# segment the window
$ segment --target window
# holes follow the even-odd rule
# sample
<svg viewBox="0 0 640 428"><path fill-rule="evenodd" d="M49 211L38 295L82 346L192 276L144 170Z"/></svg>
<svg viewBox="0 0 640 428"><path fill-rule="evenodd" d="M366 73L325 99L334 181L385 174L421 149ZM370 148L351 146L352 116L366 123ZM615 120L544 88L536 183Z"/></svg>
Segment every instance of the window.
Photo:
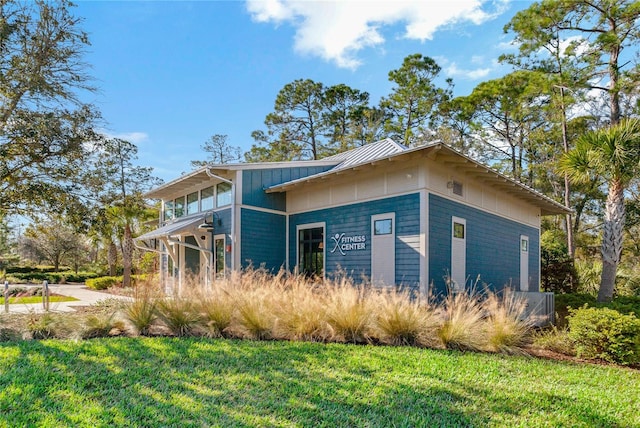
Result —
<svg viewBox="0 0 640 428"><path fill-rule="evenodd" d="M168 221L173 219L174 217L174 205L173 201L165 201L164 206L164 221Z"/></svg>
<svg viewBox="0 0 640 428"><path fill-rule="evenodd" d="M186 208L187 214L193 214L198 212L198 192L193 192L195 193L188 194L186 198L187 198L187 203Z"/></svg>
<svg viewBox="0 0 640 428"><path fill-rule="evenodd" d="M210 210L214 208L214 190L213 186L206 188L201 190L201 211L205 211Z"/></svg>
<svg viewBox="0 0 640 428"><path fill-rule="evenodd" d="M182 197L174 200L174 210L175 218L182 217L184 214L184 197Z"/></svg>
<svg viewBox="0 0 640 428"><path fill-rule="evenodd" d="M324 260L324 227L312 227L314 228L302 229L299 230L299 270L302 275L309 276L323 276Z"/></svg>
<svg viewBox="0 0 640 428"><path fill-rule="evenodd" d="M522 239L521 237L521 251L524 252L528 252L528 245L529 243L528 238L523 237Z"/></svg>
<svg viewBox="0 0 640 428"><path fill-rule="evenodd" d="M459 223L454 221L453 224L453 237L455 238L464 239L465 237L465 226L463 223Z"/></svg>
<svg viewBox="0 0 640 428"><path fill-rule="evenodd" d="M392 226L392 219L382 219L380 220L375 220L374 223L374 234L377 235L388 235L393 233Z"/></svg>
<svg viewBox="0 0 640 428"><path fill-rule="evenodd" d="M220 236L216 236L214 242L215 264L215 272L217 278L224 274L225 268L225 239L224 235Z"/></svg>
<svg viewBox="0 0 640 428"><path fill-rule="evenodd" d="M216 191L217 195L216 200L216 206L219 207L229 205L231 204L232 192L232 187L230 183L222 182L224 183L219 183L216 187Z"/></svg>

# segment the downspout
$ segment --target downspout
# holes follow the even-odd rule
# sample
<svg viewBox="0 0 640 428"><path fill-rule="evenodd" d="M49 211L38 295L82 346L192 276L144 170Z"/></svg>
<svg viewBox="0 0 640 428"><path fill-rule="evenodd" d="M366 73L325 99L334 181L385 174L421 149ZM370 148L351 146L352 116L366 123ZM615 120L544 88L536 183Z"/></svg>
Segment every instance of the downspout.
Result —
<svg viewBox="0 0 640 428"><path fill-rule="evenodd" d="M205 171L208 176L222 181L231 184L232 199L231 204L231 222L230 227L231 231L230 235L231 241L231 270L235 270L235 260L236 244L235 239L236 235L235 226L235 219L236 197L236 189L235 182L226 178L222 177L211 172L209 168L206 168Z"/></svg>

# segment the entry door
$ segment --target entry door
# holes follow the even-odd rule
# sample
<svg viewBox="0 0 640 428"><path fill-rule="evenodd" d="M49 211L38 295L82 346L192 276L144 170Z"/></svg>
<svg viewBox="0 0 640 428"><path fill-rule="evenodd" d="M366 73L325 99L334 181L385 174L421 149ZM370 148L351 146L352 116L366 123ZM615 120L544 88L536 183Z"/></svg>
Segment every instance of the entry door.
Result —
<svg viewBox="0 0 640 428"><path fill-rule="evenodd" d="M371 260L371 280L374 285L395 285L395 213L382 214L371 216L372 225Z"/></svg>
<svg viewBox="0 0 640 428"><path fill-rule="evenodd" d="M214 235L214 268L215 278L219 278L224 276L225 270L225 235Z"/></svg>
<svg viewBox="0 0 640 428"><path fill-rule="evenodd" d="M467 232L466 227L466 220L462 218L452 217L451 260L451 291L460 292L465 290L466 276L466 236Z"/></svg>
<svg viewBox="0 0 640 428"><path fill-rule="evenodd" d="M528 236L522 235L520 237L520 291L529 291L529 240Z"/></svg>

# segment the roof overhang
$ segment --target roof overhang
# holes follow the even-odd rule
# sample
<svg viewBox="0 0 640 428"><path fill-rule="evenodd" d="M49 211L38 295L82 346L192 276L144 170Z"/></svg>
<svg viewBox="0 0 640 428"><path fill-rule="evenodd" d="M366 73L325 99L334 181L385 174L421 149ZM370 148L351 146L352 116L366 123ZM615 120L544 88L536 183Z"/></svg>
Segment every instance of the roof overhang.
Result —
<svg viewBox="0 0 640 428"><path fill-rule="evenodd" d="M134 240L140 242L158 239L168 238L192 231L194 232L198 230L198 226L205 223L207 216L212 215L209 213L202 213L196 216L192 216L178 219L168 224L134 238Z"/></svg>
<svg viewBox="0 0 640 428"><path fill-rule="evenodd" d="M286 192L342 175L347 176L387 163L405 162L409 160L422 157L432 159L465 173L475 181L482 182L501 192L506 193L540 208L542 215L569 214L572 210L537 191L482 164L462 154L442 143L433 143L428 145L413 148L390 156L343 168L337 168L321 173L280 184L272 186L266 189L266 193Z"/></svg>

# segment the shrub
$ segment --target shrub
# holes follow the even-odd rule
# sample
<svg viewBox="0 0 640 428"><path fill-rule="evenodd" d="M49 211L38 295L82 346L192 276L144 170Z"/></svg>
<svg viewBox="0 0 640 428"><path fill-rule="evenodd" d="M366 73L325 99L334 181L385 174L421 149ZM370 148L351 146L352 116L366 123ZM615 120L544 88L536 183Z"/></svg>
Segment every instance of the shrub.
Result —
<svg viewBox="0 0 640 428"><path fill-rule="evenodd" d="M111 277L107 276L105 277L91 278L86 281L86 286L93 289L98 290L104 290L113 287L118 284L122 281L117 277Z"/></svg>
<svg viewBox="0 0 640 428"><path fill-rule="evenodd" d="M33 339L68 338L76 337L79 330L77 318L72 315L66 314L53 314L49 313L39 314L31 313L27 321L27 329Z"/></svg>
<svg viewBox="0 0 640 428"><path fill-rule="evenodd" d="M630 364L640 361L640 321L633 314L625 315L608 308L590 308L584 307L570 311L569 322L569 337L575 344L575 348L578 356L590 359L600 359L611 362L623 364Z"/></svg>
<svg viewBox="0 0 640 428"><path fill-rule="evenodd" d="M486 337L486 350L493 352L501 352L512 353L519 350L525 343L535 320L530 318L525 318L526 300L519 298L509 289L505 289L501 298L495 293L489 292L486 299L482 304L487 316L484 322L484 329Z"/></svg>
<svg viewBox="0 0 640 428"><path fill-rule="evenodd" d="M575 355L575 350L573 342L569 336L567 327L560 329L553 325L550 329L542 330L535 332L532 336L532 343L533 347L552 351L567 355Z"/></svg>
<svg viewBox="0 0 640 428"><path fill-rule="evenodd" d="M478 297L471 293L461 292L463 293L449 293L443 303L442 311L443 323L437 333L445 347L449 349L470 350L482 350L485 346L483 331L484 308Z"/></svg>
<svg viewBox="0 0 640 428"><path fill-rule="evenodd" d="M437 318L432 308L421 304L416 300L412 299L408 291L403 292L394 290L382 290L378 296L374 299L375 309L373 328L374 335L383 343L394 345L427 346L435 346L434 342Z"/></svg>
<svg viewBox="0 0 640 428"><path fill-rule="evenodd" d="M334 340L355 343L365 343L369 338L369 331L371 319L371 309L368 303L366 290L361 286L357 286L349 279L345 277L340 280L331 286L327 287L326 308L326 318Z"/></svg>
<svg viewBox="0 0 640 428"><path fill-rule="evenodd" d="M0 342L15 341L20 340L21 336L20 332L15 330L11 328L0 327Z"/></svg>
<svg viewBox="0 0 640 428"><path fill-rule="evenodd" d="M201 316L197 309L192 297L185 297L177 296L175 297L162 299L157 302L156 309L158 316L175 336L181 337L190 335L201 320Z"/></svg>
<svg viewBox="0 0 640 428"><path fill-rule="evenodd" d="M275 315L272 307L273 297L269 291L269 288L256 288L254 289L244 289L236 296L237 307L237 311L234 319L237 333L243 336L259 340L271 339L274 335L274 327Z"/></svg>

